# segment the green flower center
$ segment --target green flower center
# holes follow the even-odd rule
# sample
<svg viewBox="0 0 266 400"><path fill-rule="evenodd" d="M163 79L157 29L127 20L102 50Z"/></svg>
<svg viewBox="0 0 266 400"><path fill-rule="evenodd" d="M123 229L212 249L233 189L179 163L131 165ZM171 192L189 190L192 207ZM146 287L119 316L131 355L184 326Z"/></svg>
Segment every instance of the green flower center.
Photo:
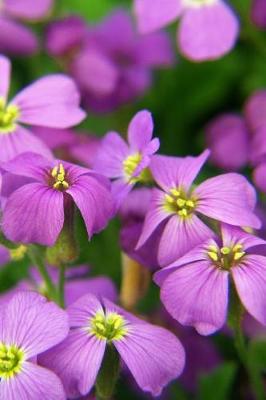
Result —
<svg viewBox="0 0 266 400"><path fill-rule="evenodd" d="M194 197L190 197L188 196L180 189L178 189L174 188L170 190L170 193L165 195L165 200L164 207L167 212L175 213L179 215L180 217L185 218L186 218L192 215L196 207L197 203L196 199Z"/></svg>
<svg viewBox="0 0 266 400"><path fill-rule="evenodd" d="M116 313L110 313L106 315L98 311L90 321L90 332L96 336L100 339L110 341L116 340L120 340L127 334L126 321L122 316Z"/></svg>
<svg viewBox="0 0 266 400"><path fill-rule="evenodd" d="M245 255L246 254L243 250L243 246L241 244L237 244L232 247L224 247L220 248L214 245L209 247L207 253L208 256L211 260L218 268L226 270L230 270L233 266L235 266L240 263L242 259Z"/></svg>
<svg viewBox="0 0 266 400"><path fill-rule="evenodd" d="M17 374L21 371L23 362L25 358L25 354L23 350L15 346L9 346L2 343L0 343L0 378L3 379L7 379L11 378L16 374Z"/></svg>
<svg viewBox="0 0 266 400"><path fill-rule="evenodd" d="M134 177L132 176L134 173L139 164L142 160L142 156L139 152L129 156L123 161L123 171L126 178L129 183L131 183L144 182L142 183L148 182L151 180L151 176L150 172L148 168L143 169L139 175Z"/></svg>
<svg viewBox="0 0 266 400"><path fill-rule="evenodd" d="M10 104L12 105L6 105L4 98L0 98L0 134L5 134L13 132L16 128L16 123L17 119L19 116L19 110L17 106Z"/></svg>
<svg viewBox="0 0 266 400"><path fill-rule="evenodd" d="M63 165L61 162L59 165L54 167L51 171L50 173L51 177L51 184L53 187L54 188L60 191L63 191L69 188L69 183L67 182L66 175L67 175Z"/></svg>

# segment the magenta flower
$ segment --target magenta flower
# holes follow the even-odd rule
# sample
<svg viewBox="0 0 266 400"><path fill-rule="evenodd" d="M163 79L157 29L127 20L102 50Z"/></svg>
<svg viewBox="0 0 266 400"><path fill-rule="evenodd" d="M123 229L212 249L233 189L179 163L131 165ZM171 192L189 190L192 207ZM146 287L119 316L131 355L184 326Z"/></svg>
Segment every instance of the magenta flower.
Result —
<svg viewBox="0 0 266 400"><path fill-rule="evenodd" d="M85 118L85 114L79 107L80 97L74 82L66 76L62 75L53 75L42 78L38 80L23 90L18 94L7 104L7 100L10 82L11 66L10 62L5 56L0 56L0 74L1 78L0 87L0 161L7 161L19 154L28 151L36 152L51 158L51 154L44 144L27 129L24 126L24 124L58 128L66 128L77 124Z"/></svg>
<svg viewBox="0 0 266 400"><path fill-rule="evenodd" d="M160 189L154 189L150 207L145 219L143 231L138 243L137 248L143 245L159 225L165 221L168 221L163 231L159 246L158 255L159 263L163 266L168 264L184 254L192 248L214 235L212 231L201 218L206 217L210 218L209 223L213 220L221 221L238 226L260 227L260 222L253 212L256 200L256 195L254 189L243 176L233 173L226 174L211 178L197 186L193 186L193 182L210 153L207 149L198 157L179 158L160 156L154 156L150 166L153 176Z"/></svg>
<svg viewBox="0 0 266 400"><path fill-rule="evenodd" d="M155 280L161 287L161 300L170 314L179 322L184 325L194 326L201 335L210 335L222 327L226 321L228 302L229 282L232 278L241 302L249 313L262 324L266 326L266 257L257 254L251 249L259 245L266 245L265 241L255 236L248 234L239 228L222 225L222 240L216 239L210 239L203 244L197 247L170 265L155 274Z"/></svg>
<svg viewBox="0 0 266 400"><path fill-rule="evenodd" d="M206 128L206 137L207 147L211 150L210 161L216 166L225 170L238 170L245 166L248 162L250 147L250 139L248 130L245 123L244 119L236 114L222 114L209 123Z"/></svg>
<svg viewBox="0 0 266 400"><path fill-rule="evenodd" d="M151 114L148 111L144 110L137 113L131 121L128 128L128 145L117 132L109 132L104 138L95 160L94 169L98 172L106 176L115 180L113 184L113 191L118 200L119 205L136 183L145 181L147 178L147 169L151 160L151 156L159 149L159 138L152 139L153 127L153 122Z"/></svg>
<svg viewBox="0 0 266 400"><path fill-rule="evenodd" d="M29 153L25 153L4 164L3 168L11 173L31 178L32 182L22 185L9 196L3 213L2 228L7 238L15 242L26 243L37 243L50 246L54 244L63 227L65 217L64 210L69 212L74 202L79 209L84 219L89 237L103 229L113 214L113 203L107 180L103 177L95 174L90 170L60 160L51 161L44 158L40 155Z"/></svg>
<svg viewBox="0 0 266 400"><path fill-rule="evenodd" d="M46 400L65 400L66 398L62 384L57 376L51 371L36 364L36 356L51 348L59 343L67 336L69 329L67 313L51 302L47 302L45 298L35 293L27 292L19 292L12 299L5 307L1 307L0 322L0 396L1 400L16 400L20 399L35 400L43 399Z"/></svg>
<svg viewBox="0 0 266 400"><path fill-rule="evenodd" d="M186 57L196 61L212 60L219 58L227 53L234 47L239 31L239 23L234 13L228 5L223 0L134 0L137 21L140 32L147 33L161 28L181 17L180 25L178 30L177 39L180 50Z"/></svg>
<svg viewBox="0 0 266 400"><path fill-rule="evenodd" d="M94 384L102 362L107 345L113 345L132 374L141 389L150 392L154 395L159 395L165 385L180 375L184 367L185 357L183 348L179 341L173 334L162 328L154 326L126 312L106 299L99 301L94 295L87 295L81 298L67 309L70 319L71 330L67 339L54 348L52 352L47 352L40 357L40 363L56 372L62 380L68 397L75 398L89 393Z"/></svg>
<svg viewBox="0 0 266 400"><path fill-rule="evenodd" d="M68 55L68 61L67 69L77 82L82 94L83 104L97 112L104 112L111 111L124 104L132 101L143 94L151 85L153 68L169 67L173 62L173 53L171 43L167 34L163 32L156 33L142 37L135 32L133 22L129 14L123 10L117 10L96 26L89 26L79 18L71 17L51 24L47 35L46 47L51 54L61 57Z"/></svg>
<svg viewBox="0 0 266 400"><path fill-rule="evenodd" d="M262 29L266 29L266 5L265 0L252 0L251 16L253 21L258 27Z"/></svg>
<svg viewBox="0 0 266 400"><path fill-rule="evenodd" d="M253 93L246 102L244 110L244 115L246 119L247 124L252 133L257 133L258 129L262 128L266 126L266 90L258 90Z"/></svg>
<svg viewBox="0 0 266 400"><path fill-rule="evenodd" d="M263 162L256 167L253 173L253 179L255 184L262 192L266 193L266 162Z"/></svg>
<svg viewBox="0 0 266 400"><path fill-rule="evenodd" d="M48 13L54 0L1 0L0 19L0 53L5 53L17 55L27 55L36 51L38 46L37 38L31 30L16 20L28 20L30 21L42 18Z"/></svg>

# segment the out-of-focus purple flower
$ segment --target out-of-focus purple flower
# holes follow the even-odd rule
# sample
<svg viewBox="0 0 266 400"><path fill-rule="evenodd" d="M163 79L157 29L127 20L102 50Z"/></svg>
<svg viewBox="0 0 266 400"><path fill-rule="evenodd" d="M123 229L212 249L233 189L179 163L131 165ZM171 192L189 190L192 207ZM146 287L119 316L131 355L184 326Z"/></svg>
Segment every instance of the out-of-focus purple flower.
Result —
<svg viewBox="0 0 266 400"><path fill-rule="evenodd" d="M266 162L265 162L258 165L253 172L253 179L255 183L255 184L262 192L266 193Z"/></svg>
<svg viewBox="0 0 266 400"><path fill-rule="evenodd" d="M211 121L206 128L206 136L207 146L211 151L210 159L212 163L220 168L227 170L236 170L240 169L246 165L248 161L249 151L249 134L243 118L235 114L223 114Z"/></svg>
<svg viewBox="0 0 266 400"><path fill-rule="evenodd" d="M108 180L90 170L60 160L48 160L37 154L25 153L18 156L13 160L2 165L3 169L14 174L31 178L32 182L23 185L9 196L3 213L2 228L7 238L17 243L37 243L50 246L54 244L63 227L65 217L64 212L65 207L72 208L73 201L79 209L84 219L89 237L103 229L113 214L113 203Z"/></svg>
<svg viewBox="0 0 266 400"><path fill-rule="evenodd" d="M136 183L141 182L145 182L149 176L147 169L150 163L152 155L159 149L159 138L152 138L153 130L153 122L151 114L145 110L137 113L131 121L128 128L128 143L125 142L117 132L110 132L106 134L97 153L94 165L94 169L98 172L110 178L114 179L113 188L113 193L117 200L119 206Z"/></svg>
<svg viewBox="0 0 266 400"><path fill-rule="evenodd" d="M262 128L266 126L266 90L258 90L251 95L247 101L244 108L244 115L247 124L249 128L252 133L257 133L258 129Z"/></svg>
<svg viewBox="0 0 266 400"><path fill-rule="evenodd" d="M253 21L258 27L262 29L266 29L266 5L265 0L252 0L251 16Z"/></svg>
<svg viewBox="0 0 266 400"><path fill-rule="evenodd" d="M73 55L73 52L78 50L86 36L87 30L87 26L85 21L79 16L72 15L63 19L54 21L48 26L46 34L46 47L49 54L56 57L65 57L69 55L69 54Z"/></svg>
<svg viewBox="0 0 266 400"><path fill-rule="evenodd" d="M265 241L255 236L249 234L238 228L227 225L222 225L222 240L209 240L194 249L170 265L155 274L155 280L161 287L161 299L169 313L179 322L184 325L194 326L201 335L208 335L214 333L223 326L226 320L228 303L229 277L233 280L239 297L246 310L257 320L266 326L266 315L265 311L266 303L266 257L256 254L252 249L259 245L266 245Z"/></svg>
<svg viewBox="0 0 266 400"><path fill-rule="evenodd" d="M120 234L120 242L122 250L131 258L139 263L143 266L148 268L154 270L159 268L158 260L157 258L159 241L161 232L157 230L155 232L140 249L136 250L136 246L140 237L143 227L145 216L149 209L152 192L150 188L140 188L131 191L123 203L119 211L119 213L122 223Z"/></svg>
<svg viewBox="0 0 266 400"><path fill-rule="evenodd" d="M184 367L185 357L183 348L179 341L173 334L162 328L157 327L141 320L123 310L106 299L98 300L94 295L88 295L81 298L67 309L70 319L71 331L66 340L54 348L52 352L47 352L39 358L40 363L56 372L62 380L69 398L74 398L89 393L94 384L104 356L106 345L113 345L132 374L140 388L155 395L159 395L164 387L172 380L180 375Z"/></svg>
<svg viewBox="0 0 266 400"><path fill-rule="evenodd" d="M253 136L251 144L250 153L250 161L253 166L255 166L259 164L259 163L266 162L266 122L265 125L257 130L257 131Z"/></svg>
<svg viewBox="0 0 266 400"><path fill-rule="evenodd" d="M100 146L101 140L100 138L86 132L80 133L70 129L60 129L40 127L36 127L32 129L33 133L43 141L53 152L57 158L63 159L67 161L80 163L87 167L92 167L94 162L97 151Z"/></svg>
<svg viewBox="0 0 266 400"><path fill-rule="evenodd" d="M213 236L213 231L198 217L202 216L237 226L246 226L260 228L260 222L254 213L256 198L255 191L244 176L234 173L223 174L209 179L197 186L193 186L193 182L209 155L209 151L207 150L197 157L178 158L163 156L153 156L150 166L153 177L160 189L153 189L153 193L150 208L146 216L142 233L136 248L142 246L160 224L167 221L160 240L158 255L158 259L161 266L167 265L199 244Z"/></svg>
<svg viewBox="0 0 266 400"><path fill-rule="evenodd" d="M110 111L125 103L129 102L141 95L149 88L152 80L152 69L158 67L167 67L173 63L173 54L169 37L164 33L156 33L142 37L136 34L130 17L125 11L119 10L106 18L103 22L96 26L87 28L84 34L85 27L83 21L74 17L53 23L48 31L47 41L46 45L51 54L64 58L63 62L67 62L67 69L73 76L81 89L83 100L83 104L88 107L100 112Z"/></svg>
<svg viewBox="0 0 266 400"><path fill-rule="evenodd" d="M20 292L13 297L6 307L1 307L0 323L0 398L4 400L15 400L19 399L36 400L42 399L47 400L65 400L66 398L63 386L58 377L51 371L36 364L35 359L41 353L51 348L61 342L67 336L69 329L67 313L51 302L47 302L45 298L36 293L26 292Z"/></svg>
<svg viewBox="0 0 266 400"><path fill-rule="evenodd" d="M152 32L161 28L181 17L180 23L177 35L177 40L180 50L186 57L196 61L213 60L221 57L230 51L235 44L239 31L239 25L237 17L227 3L221 0L134 0L135 10L139 31L143 33L147 33Z"/></svg>
<svg viewBox="0 0 266 400"><path fill-rule="evenodd" d="M37 50L38 46L37 38L31 30L19 22L17 20L26 20L30 21L39 19L45 16L49 11L54 0L1 0L0 17L0 53L4 53L16 55L28 55L33 53Z"/></svg>
<svg viewBox="0 0 266 400"><path fill-rule="evenodd" d="M56 128L68 128L81 122L85 117L85 113L79 108L80 96L78 91L72 79L63 75L53 75L42 78L38 80L23 90L7 104L10 83L11 67L10 61L5 56L0 56L0 74L1 78L0 87L0 161L7 161L13 158L20 153L30 151L36 152L51 158L51 154L44 144L27 129L23 125L42 126Z"/></svg>

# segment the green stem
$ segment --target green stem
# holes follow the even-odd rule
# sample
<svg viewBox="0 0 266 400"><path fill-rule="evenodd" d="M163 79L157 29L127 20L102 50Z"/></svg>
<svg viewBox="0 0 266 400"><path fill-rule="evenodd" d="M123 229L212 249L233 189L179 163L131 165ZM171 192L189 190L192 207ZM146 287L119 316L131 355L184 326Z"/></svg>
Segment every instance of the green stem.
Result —
<svg viewBox="0 0 266 400"><path fill-rule="evenodd" d="M239 358L246 370L250 379L252 390L255 396L256 400L265 400L265 390L262 378L260 371L251 364L246 346L245 338L242 329L242 325L243 307L233 284L231 286L230 308L229 317L229 324L233 330L234 334L234 339L235 345Z"/></svg>
<svg viewBox="0 0 266 400"><path fill-rule="evenodd" d="M5 238L5 237L1 231L0 233L0 244L2 245L8 249L15 249L19 247L20 245L16 243L14 243Z"/></svg>
<svg viewBox="0 0 266 400"><path fill-rule="evenodd" d="M96 396L97 400L108 400L112 398L119 375L120 369L120 358L118 352L112 344L108 344L106 348L104 357L101 368L98 374L96 382Z"/></svg>
<svg viewBox="0 0 266 400"><path fill-rule="evenodd" d="M58 303L63 309L65 305L65 296L64 292L65 286L65 269L66 269L65 265L61 265L60 268L59 280L58 287Z"/></svg>
<svg viewBox="0 0 266 400"><path fill-rule="evenodd" d="M37 246L31 245L28 249L28 253L31 260L36 267L37 267L44 282L48 293L49 298L57 302L56 289L46 268L45 265L42 260L43 258Z"/></svg>

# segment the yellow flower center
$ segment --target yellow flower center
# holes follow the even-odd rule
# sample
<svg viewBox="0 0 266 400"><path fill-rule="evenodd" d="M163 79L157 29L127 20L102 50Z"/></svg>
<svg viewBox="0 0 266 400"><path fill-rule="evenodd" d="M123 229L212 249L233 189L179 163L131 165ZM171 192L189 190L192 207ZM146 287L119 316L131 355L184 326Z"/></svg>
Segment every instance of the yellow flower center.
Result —
<svg viewBox="0 0 266 400"><path fill-rule="evenodd" d="M187 196L181 189L174 188L170 190L170 193L165 195L165 198L164 207L167 212L175 213L179 215L180 217L185 218L186 218L192 215L196 207L197 202L195 198Z"/></svg>
<svg viewBox="0 0 266 400"><path fill-rule="evenodd" d="M20 245L20 246L14 249L9 249L9 252L11 260L16 261L22 260L26 254L27 252L27 247L23 245Z"/></svg>
<svg viewBox="0 0 266 400"><path fill-rule="evenodd" d="M54 188L58 190L63 191L69 188L69 184L66 179L66 172L62 163L58 164L60 165L54 167L51 172L52 182L53 189Z"/></svg>
<svg viewBox="0 0 266 400"><path fill-rule="evenodd" d="M120 314L114 313L110 313L106 315L98 311L90 321L90 332L100 339L110 341L116 340L120 340L127 334L126 321Z"/></svg>
<svg viewBox="0 0 266 400"><path fill-rule="evenodd" d="M123 171L126 178L129 183L145 182L149 182L151 179L151 175L148 169L148 168L143 169L139 175L134 177L132 176L134 173L139 164L142 160L142 156L139 152L129 156L123 161Z"/></svg>
<svg viewBox="0 0 266 400"><path fill-rule="evenodd" d="M16 122L19 116L19 110L17 106L10 104L12 105L6 105L4 98L0 98L0 134L5 134L12 133L16 128Z"/></svg>
<svg viewBox="0 0 266 400"><path fill-rule="evenodd" d="M15 346L13 346L5 345L4 343L0 343L0 380L3 379L9 379L20 372L22 369L22 365L25 359L25 352L21 349Z"/></svg>
<svg viewBox="0 0 266 400"><path fill-rule="evenodd" d="M209 247L207 252L208 256L215 265L221 269L228 270L229 270L234 266L238 264L246 254L243 250L243 246L241 244L237 244L232 247L223 247L219 248L219 247L214 245Z"/></svg>

